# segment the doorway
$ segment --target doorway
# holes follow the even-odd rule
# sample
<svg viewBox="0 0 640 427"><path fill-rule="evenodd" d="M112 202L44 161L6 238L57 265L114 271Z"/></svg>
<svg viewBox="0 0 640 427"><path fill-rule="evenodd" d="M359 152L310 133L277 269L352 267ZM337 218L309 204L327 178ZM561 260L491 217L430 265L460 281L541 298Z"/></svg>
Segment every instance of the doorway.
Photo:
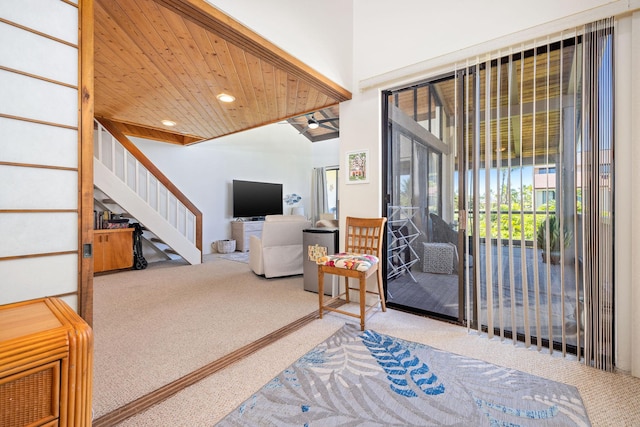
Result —
<svg viewBox="0 0 640 427"><path fill-rule="evenodd" d="M456 78L451 76L385 94L386 128L386 179L387 202L385 207L388 219L387 270L387 300L390 305L459 322L463 322L463 287L461 261L464 252L464 230L460 229L459 213L460 191L459 169L455 138L455 102L450 96L455 93Z"/></svg>
<svg viewBox="0 0 640 427"><path fill-rule="evenodd" d="M389 221L387 252L387 302L392 306L464 324L493 336L523 341L527 346L546 347L568 353L592 352L591 347L611 348L611 338L597 344L588 334L596 328L611 331L611 274L613 262L613 170L612 103L611 34L595 34L587 44L581 35L466 66L445 76L383 93L385 176L386 199L384 208Z"/></svg>

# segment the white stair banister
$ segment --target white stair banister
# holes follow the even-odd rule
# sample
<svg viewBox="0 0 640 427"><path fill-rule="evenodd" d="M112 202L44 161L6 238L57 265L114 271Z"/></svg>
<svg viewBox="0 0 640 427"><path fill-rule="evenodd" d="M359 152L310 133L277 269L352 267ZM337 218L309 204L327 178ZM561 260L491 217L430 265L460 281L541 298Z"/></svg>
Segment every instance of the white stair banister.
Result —
<svg viewBox="0 0 640 427"><path fill-rule="evenodd" d="M198 218L202 216L199 211L194 212L181 202L180 197L174 194L144 165L117 140L100 122L96 121L96 129L94 145L94 184L114 200L191 264L201 264L202 252L198 245ZM152 191L152 182L156 186ZM153 190L155 201L151 196Z"/></svg>

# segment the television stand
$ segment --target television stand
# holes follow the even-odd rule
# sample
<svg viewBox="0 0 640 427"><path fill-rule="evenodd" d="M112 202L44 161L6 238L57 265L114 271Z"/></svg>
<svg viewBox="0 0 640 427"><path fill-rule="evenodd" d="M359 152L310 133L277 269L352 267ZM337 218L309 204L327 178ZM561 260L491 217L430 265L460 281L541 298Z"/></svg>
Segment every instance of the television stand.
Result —
<svg viewBox="0 0 640 427"><path fill-rule="evenodd" d="M231 221L232 235L232 239L236 241L236 250L243 252L247 252L249 248L250 235L254 235L261 238L262 229L263 229L264 220L252 220L248 221Z"/></svg>

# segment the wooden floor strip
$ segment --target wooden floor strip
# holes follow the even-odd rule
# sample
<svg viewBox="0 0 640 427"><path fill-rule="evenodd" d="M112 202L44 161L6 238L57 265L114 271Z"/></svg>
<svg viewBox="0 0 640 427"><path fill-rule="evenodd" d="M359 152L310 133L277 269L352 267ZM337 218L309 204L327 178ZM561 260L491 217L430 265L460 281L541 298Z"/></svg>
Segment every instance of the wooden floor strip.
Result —
<svg viewBox="0 0 640 427"><path fill-rule="evenodd" d="M317 309L311 313L253 342L218 359L207 365L139 398L108 413L93 421L92 426L97 427L111 426L121 422L135 415L172 396L182 390L215 373L269 345L308 324L319 317Z"/></svg>

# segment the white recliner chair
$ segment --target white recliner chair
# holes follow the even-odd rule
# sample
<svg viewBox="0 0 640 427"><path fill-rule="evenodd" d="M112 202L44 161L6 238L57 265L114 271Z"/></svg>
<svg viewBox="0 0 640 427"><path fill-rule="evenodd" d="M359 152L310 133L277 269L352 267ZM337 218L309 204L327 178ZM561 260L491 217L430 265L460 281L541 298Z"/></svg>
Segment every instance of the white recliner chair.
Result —
<svg viewBox="0 0 640 427"><path fill-rule="evenodd" d="M269 278L303 274L303 230L312 226L311 222L302 215L271 215L265 217L261 237L250 235L249 250L249 266L254 273Z"/></svg>

